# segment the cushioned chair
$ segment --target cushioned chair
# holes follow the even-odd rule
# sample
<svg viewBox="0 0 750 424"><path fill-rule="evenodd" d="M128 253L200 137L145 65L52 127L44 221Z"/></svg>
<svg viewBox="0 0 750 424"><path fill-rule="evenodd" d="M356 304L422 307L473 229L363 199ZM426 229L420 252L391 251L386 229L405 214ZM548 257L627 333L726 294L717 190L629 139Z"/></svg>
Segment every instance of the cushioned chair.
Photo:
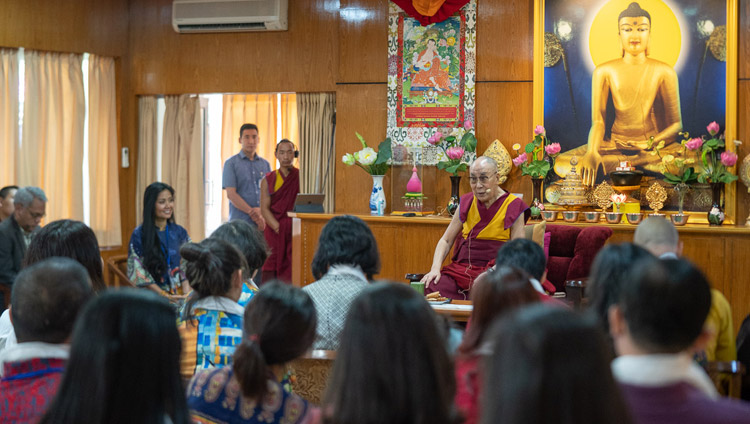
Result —
<svg viewBox="0 0 750 424"><path fill-rule="evenodd" d="M596 255L613 233L610 228L601 226L582 227L563 225L551 225L547 224L546 230L550 235L549 255L547 267L547 278L555 287L558 292L565 291L565 282L569 280L580 280L588 277L592 263Z"/></svg>

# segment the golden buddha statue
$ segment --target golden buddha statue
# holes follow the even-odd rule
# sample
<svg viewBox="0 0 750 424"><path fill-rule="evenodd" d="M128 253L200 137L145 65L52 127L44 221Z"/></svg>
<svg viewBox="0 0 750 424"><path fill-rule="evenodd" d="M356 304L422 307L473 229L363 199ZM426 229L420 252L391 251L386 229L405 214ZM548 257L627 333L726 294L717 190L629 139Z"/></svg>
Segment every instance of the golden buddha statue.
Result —
<svg viewBox="0 0 750 424"><path fill-rule="evenodd" d="M651 136L658 141L664 140L666 144L664 152L677 151L680 146L677 139L682 126L677 73L666 63L648 57L648 49L651 27L651 16L634 1L618 17L619 33L623 57L599 65L595 68L592 78L592 123L587 144L563 153L556 159L555 172L562 177L570 168L570 158L579 155L583 182L587 186L594 186L600 165L606 174L614 170L620 162L627 161L651 171L658 172L659 158L643 152ZM607 107L610 96L613 100L615 116L610 138L605 140Z"/></svg>

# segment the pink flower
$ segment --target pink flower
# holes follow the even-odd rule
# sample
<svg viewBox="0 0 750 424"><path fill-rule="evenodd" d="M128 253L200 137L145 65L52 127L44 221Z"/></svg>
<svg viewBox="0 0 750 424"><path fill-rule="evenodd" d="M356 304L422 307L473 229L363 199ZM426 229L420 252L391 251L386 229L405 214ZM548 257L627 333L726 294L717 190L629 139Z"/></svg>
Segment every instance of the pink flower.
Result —
<svg viewBox="0 0 750 424"><path fill-rule="evenodd" d="M558 154L561 150L561 147L559 143L552 143L546 146L545 145L545 150L548 155L551 156Z"/></svg>
<svg viewBox="0 0 750 424"><path fill-rule="evenodd" d="M544 135L546 131L544 127L540 125L537 125L534 130L534 134L535 136L540 135Z"/></svg>
<svg viewBox="0 0 750 424"><path fill-rule="evenodd" d="M708 132L713 136L717 134L720 130L720 128L718 124L714 121L707 126L707 128Z"/></svg>
<svg viewBox="0 0 750 424"><path fill-rule="evenodd" d="M697 151L701 149L703 142L704 141L700 138L693 138L685 143L686 148L692 151Z"/></svg>
<svg viewBox="0 0 750 424"><path fill-rule="evenodd" d="M724 166L729 167L734 166L737 161L738 157L735 153L724 151L720 156L721 162Z"/></svg>
<svg viewBox="0 0 750 424"><path fill-rule="evenodd" d="M438 144L444 135L439 131L438 131L431 135L427 140L429 144L434 145Z"/></svg>
<svg viewBox="0 0 750 424"><path fill-rule="evenodd" d="M461 147L456 146L458 147L451 147L446 150L446 156L450 159L457 160L455 159L460 159L463 157L464 153L464 149Z"/></svg>
<svg viewBox="0 0 750 424"><path fill-rule="evenodd" d="M518 167L520 166L527 161L528 158L526 153L523 153L521 154L512 160L513 164Z"/></svg>
<svg viewBox="0 0 750 424"><path fill-rule="evenodd" d="M466 120L464 123L464 129L467 131L471 130L473 126L473 122L470 120Z"/></svg>

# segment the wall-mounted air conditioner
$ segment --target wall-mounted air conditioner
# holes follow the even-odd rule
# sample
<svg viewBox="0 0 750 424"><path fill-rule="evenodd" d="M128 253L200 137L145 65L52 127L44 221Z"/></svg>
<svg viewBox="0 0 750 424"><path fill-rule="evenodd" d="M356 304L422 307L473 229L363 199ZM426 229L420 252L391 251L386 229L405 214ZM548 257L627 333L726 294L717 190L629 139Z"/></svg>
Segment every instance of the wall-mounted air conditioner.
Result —
<svg viewBox="0 0 750 424"><path fill-rule="evenodd" d="M269 31L282 31L287 30L288 24L287 18L288 6L288 0L173 0L172 24L175 31L179 33L224 32Z"/></svg>

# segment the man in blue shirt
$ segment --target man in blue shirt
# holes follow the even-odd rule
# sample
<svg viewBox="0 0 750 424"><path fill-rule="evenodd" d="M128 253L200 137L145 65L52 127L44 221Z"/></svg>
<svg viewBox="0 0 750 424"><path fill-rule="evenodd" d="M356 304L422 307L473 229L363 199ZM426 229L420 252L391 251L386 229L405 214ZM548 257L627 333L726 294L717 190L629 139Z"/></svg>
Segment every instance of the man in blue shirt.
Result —
<svg viewBox="0 0 750 424"><path fill-rule="evenodd" d="M264 159L258 156L256 151L259 143L258 128L253 124L243 124L240 129L240 135L239 142L242 147L239 153L229 158L224 164L222 185L230 202L229 209L229 220L241 219L263 230L266 225L260 211L260 182L271 169L269 163Z"/></svg>

